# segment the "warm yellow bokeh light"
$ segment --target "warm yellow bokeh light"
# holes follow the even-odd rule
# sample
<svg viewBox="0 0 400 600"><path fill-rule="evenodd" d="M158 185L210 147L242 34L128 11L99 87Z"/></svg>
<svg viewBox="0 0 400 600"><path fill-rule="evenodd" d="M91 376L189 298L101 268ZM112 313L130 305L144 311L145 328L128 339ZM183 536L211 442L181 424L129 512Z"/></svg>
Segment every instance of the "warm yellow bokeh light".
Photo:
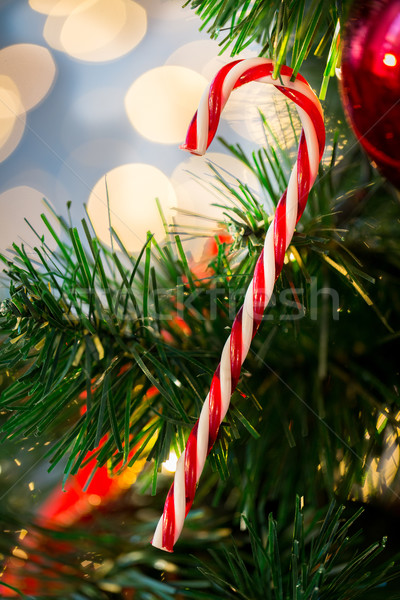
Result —
<svg viewBox="0 0 400 600"><path fill-rule="evenodd" d="M126 0L120 3L124 6L125 16L124 24L115 36L106 43L104 39L102 46L88 52L69 53L77 58L92 62L110 61L118 58L128 53L140 43L146 34L147 28L147 17L146 12L142 6L135 2ZM65 43L63 48L67 51Z"/></svg>
<svg viewBox="0 0 400 600"><path fill-rule="evenodd" d="M171 451L168 458L165 462L162 463L162 467L163 471L167 471L169 473L175 473L176 471L177 464L178 460L178 458L175 452Z"/></svg>
<svg viewBox="0 0 400 600"><path fill-rule="evenodd" d="M0 75L0 162L4 161L14 150L17 146L22 137L25 127L26 116L21 104L21 100L18 88L14 81L9 77L5 75Z"/></svg>
<svg viewBox="0 0 400 600"><path fill-rule="evenodd" d="M9 76L0 75L0 147L2 147L9 137L14 126L17 116L21 110L21 101L17 86Z"/></svg>
<svg viewBox="0 0 400 600"><path fill-rule="evenodd" d="M79 7L74 10L66 20L61 33L61 43L67 53L78 58L82 55L97 50L106 45L116 37L124 25L126 20L126 7L125 3L118 0L100 0L94 3L90 0L82 3Z"/></svg>
<svg viewBox="0 0 400 600"><path fill-rule="evenodd" d="M222 194L217 192L213 186L223 189L216 181L215 175L210 168L209 163L218 168L226 182L233 187L238 187L237 179L246 184L259 201L263 202L263 196L258 179L240 160L233 156L215 152L209 152L203 157L187 155L187 159L178 165L170 177L178 199L178 208L175 220L179 230L182 234L182 241L189 240L185 245L186 250L191 252L194 259L200 259L206 237L194 237L206 233L210 234L219 229L218 222L224 222L228 219L224 215L224 207L214 205L217 204L234 207ZM273 208L267 205L268 209L272 212Z"/></svg>
<svg viewBox="0 0 400 600"><path fill-rule="evenodd" d="M207 80L212 79L218 69L215 69L210 79L204 71L206 65L218 55L220 48L217 41L213 40L197 40L183 45L178 48L169 56L165 62L166 65L170 65L186 67L196 71L205 76ZM218 57L221 67L227 62L228 62L232 59L227 55Z"/></svg>
<svg viewBox="0 0 400 600"><path fill-rule="evenodd" d="M259 109L268 119L268 123L282 145L290 149L296 147L296 141L288 111L288 103L286 98L271 85L257 82L253 82L234 91L230 97L221 116L236 133L249 140L260 145L265 146L266 141L265 132L260 116ZM298 119L293 109L292 120L295 124Z"/></svg>
<svg viewBox="0 0 400 600"><path fill-rule="evenodd" d="M98 506L101 504L102 500L100 496L96 494L90 494L88 497L88 501L90 505L94 506Z"/></svg>
<svg viewBox="0 0 400 600"><path fill-rule="evenodd" d="M147 30L147 17L145 9L137 3L131 0L88 0L77 2L64 0L55 5L53 10L49 10L43 34L47 42L54 48L64 52L77 59L90 62L99 62L113 60L126 54L141 42Z"/></svg>
<svg viewBox="0 0 400 600"><path fill-rule="evenodd" d="M20 104L21 106L20 113L30 110L46 97L53 83L56 73L56 66L51 54L47 48L36 44L17 44L6 47L0 50L0 71L3 76L7 76L11 78L17 86L21 100Z"/></svg>
<svg viewBox="0 0 400 600"><path fill-rule="evenodd" d="M177 66L162 66L146 72L137 79L129 89L125 99L125 105L128 116L132 124L141 135L154 142L170 144L176 144L184 140L188 126L197 107L202 94L208 82L203 76L188 68Z"/></svg>
<svg viewBox="0 0 400 600"><path fill-rule="evenodd" d="M171 210L176 204L176 197L172 186L168 178L157 168L147 164L137 163L122 165L110 171L96 183L89 198L88 211L97 235L106 245L111 246L107 200L107 190L109 200L111 224L128 251L135 252L141 249L146 240L146 233L150 230L158 240L164 238L164 228L157 207L155 199L159 199L167 219L170 220ZM115 241L114 246L118 247Z"/></svg>
<svg viewBox="0 0 400 600"><path fill-rule="evenodd" d="M143 5L146 7L149 17L164 21L187 20L191 18L189 10L182 10L183 1L179 0L141 0Z"/></svg>
<svg viewBox="0 0 400 600"><path fill-rule="evenodd" d="M291 146L295 140L287 111L285 98L274 90L273 86L259 83L253 83L238 89L231 95L221 116L223 120L228 122L234 131L246 139L261 145L265 145L265 133L260 119L259 108L266 114L272 127L279 136L283 133ZM201 40L188 43L175 50L166 60L166 65L177 65L194 69L204 76L207 81L211 81L215 75L223 66L231 61L231 57L227 54L219 55L218 44L212 40ZM241 58L254 58L259 52L248 48L241 54ZM281 141L286 142L280 137Z"/></svg>
<svg viewBox="0 0 400 600"><path fill-rule="evenodd" d="M29 0L29 4L31 8L38 12L49 15L51 14L54 16L66 16L70 14L74 9L79 7L83 3L82 0L62 0L58 1L52 0ZM91 0L94 2L95 0Z"/></svg>
<svg viewBox="0 0 400 600"><path fill-rule="evenodd" d="M17 147L24 133L26 120L26 112L36 106L48 93L55 78L56 70L54 61L49 51L44 47L32 44L16 44L0 49L0 162L4 161Z"/></svg>
<svg viewBox="0 0 400 600"><path fill-rule="evenodd" d="M46 41L53 49L63 52L64 50L60 39L62 30L65 23L66 18L64 15L50 14L47 19L44 26L43 32L43 36Z"/></svg>
<svg viewBox="0 0 400 600"><path fill-rule="evenodd" d="M259 83L253 83L235 90L230 97L221 117L241 136L260 145L265 145L265 135L261 122L258 107L268 116L275 130L279 125L279 135L281 131L281 125L279 119L284 121L285 134L290 138L290 144L294 141L293 131L289 131L290 123L286 108L285 98L274 90L273 86ZM177 65L194 69L204 76L207 82L211 81L219 70L226 64L231 62L231 57L226 53L220 55L217 42L210 40L201 40L188 43L175 50L166 60L167 65ZM253 58L258 55L258 51L248 48L241 53L241 58Z"/></svg>
<svg viewBox="0 0 400 600"><path fill-rule="evenodd" d="M26 218L39 235L46 233L46 229L40 216L41 213L45 212L45 205L43 201L43 195L40 191L28 186L19 186L10 189L0 194L0 209L2 216L0 223L0 252L5 252L7 248L10 248L13 242L19 244L24 243L27 254L34 254L33 247L41 243L24 220ZM58 223L47 215L56 231L59 232L60 228ZM45 240L52 246L52 239L49 233Z"/></svg>

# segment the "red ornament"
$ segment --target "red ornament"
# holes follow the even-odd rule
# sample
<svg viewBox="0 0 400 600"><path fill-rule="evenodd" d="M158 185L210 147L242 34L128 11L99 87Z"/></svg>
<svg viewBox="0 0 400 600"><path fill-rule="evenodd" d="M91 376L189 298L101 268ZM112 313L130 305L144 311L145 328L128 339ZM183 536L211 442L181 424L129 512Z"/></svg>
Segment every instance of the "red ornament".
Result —
<svg viewBox="0 0 400 600"><path fill-rule="evenodd" d="M385 177L400 189L400 0L355 0L344 34L342 54L342 91L343 103L350 123L360 142Z"/></svg>

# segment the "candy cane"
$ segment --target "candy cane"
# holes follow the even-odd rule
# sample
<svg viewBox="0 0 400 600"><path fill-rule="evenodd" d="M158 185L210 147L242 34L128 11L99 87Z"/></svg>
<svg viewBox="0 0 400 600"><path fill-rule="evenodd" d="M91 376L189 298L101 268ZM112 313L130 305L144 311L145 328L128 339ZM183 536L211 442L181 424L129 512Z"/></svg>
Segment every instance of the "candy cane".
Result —
<svg viewBox="0 0 400 600"><path fill-rule="evenodd" d="M152 542L153 546L172 552L183 527L184 520L192 505L197 485L207 456L216 440L221 423L228 409L231 396L237 385L242 365L248 352L251 341L258 329L265 309L271 297L275 282L282 269L285 253L291 241L296 225L304 210L309 192L316 178L325 143L325 132L322 110L318 99L304 78L299 74L291 81L293 70L285 66L281 68L279 79L272 79L274 65L272 60L261 58L233 61L222 68L202 96L199 107L190 124L185 143L180 147L198 155L203 155L214 138L222 111L232 91L244 84L255 80L274 85L278 90L295 103L302 125L297 161L292 170L287 189L283 194L277 206L274 218L267 231L264 246L256 264L253 278L247 290L244 302L233 323L231 333L224 346L220 362L213 376L209 393L206 398L199 417L189 436L185 449L178 461L174 481L167 495L163 513L158 523Z"/></svg>

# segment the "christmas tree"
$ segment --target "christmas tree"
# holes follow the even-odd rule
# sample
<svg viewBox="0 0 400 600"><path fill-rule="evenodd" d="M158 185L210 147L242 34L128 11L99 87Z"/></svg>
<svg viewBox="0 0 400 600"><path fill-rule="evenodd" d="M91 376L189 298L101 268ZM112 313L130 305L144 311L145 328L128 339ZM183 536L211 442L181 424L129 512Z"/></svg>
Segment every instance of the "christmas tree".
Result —
<svg viewBox="0 0 400 600"><path fill-rule="evenodd" d="M30 507L16 467L2 487L0 550L3 561L0 596L30 598L103 599L214 599L327 600L400 598L399 507L399 413L398 381L400 282L400 213L398 183L399 34L394 25L399 5L396 0L351 3L334 1L192 0L181 10L197 12L210 36L219 40L222 50L238 60L250 43L258 43L259 55L273 60L272 79L283 86L287 66L307 79L321 99L327 136L324 156L301 219L282 259L281 273L244 363L229 408L212 442L192 507L171 555L150 545L180 455L196 423L235 316L242 305L275 210L288 185L300 138L301 125L291 102L282 101L277 110L281 127L272 126L268 114L260 110L260 125L266 138L264 146L249 154L231 139L221 142L254 175L273 208L270 212L244 181L228 179L223 170L210 166L224 216L207 236L200 261L186 253L185 236L197 233L168 222L159 203L166 236L160 240L150 231L140 252L130 253L114 228L112 249L99 240L88 216L77 224L55 214L61 234L44 214L33 257L22 244L13 244L14 258L1 256L10 289L1 307L1 457L10 460L21 447L27 449L26 470L43 464L41 487L47 490L45 502ZM369 75L362 58L360 70L351 59L355 30L371 32L378 21L392 27L381 48L388 80L372 69L370 83L357 80L360 72ZM339 91L341 76L344 102L356 136L345 117ZM368 53L368 45L358 44L358 56ZM377 55L377 37L367 39ZM51 475L63 469L63 482ZM360 125L360 110L368 126ZM371 105L382 112L369 114ZM393 104L385 106L381 94Z"/></svg>

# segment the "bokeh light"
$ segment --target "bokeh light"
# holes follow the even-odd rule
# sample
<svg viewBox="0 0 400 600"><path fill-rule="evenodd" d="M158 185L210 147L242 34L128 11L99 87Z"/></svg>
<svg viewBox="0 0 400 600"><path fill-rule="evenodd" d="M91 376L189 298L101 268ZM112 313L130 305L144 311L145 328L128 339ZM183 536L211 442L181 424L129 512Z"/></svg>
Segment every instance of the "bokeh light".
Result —
<svg viewBox="0 0 400 600"><path fill-rule="evenodd" d="M182 10L182 4L181 0L140 0L145 6L149 16L156 19L166 21L182 20L187 21L192 17L192 13L188 10Z"/></svg>
<svg viewBox="0 0 400 600"><path fill-rule="evenodd" d="M0 75L0 146L2 146L9 136L13 128L16 117L16 113L19 109L20 100L18 91L10 78L5 77ZM11 88L15 87L15 91ZM13 110L14 106L16 110Z"/></svg>
<svg viewBox="0 0 400 600"><path fill-rule="evenodd" d="M65 16L71 13L71 11L78 7L82 4L82 0L62 0L58 1L50 0L29 0L29 6L36 11L47 15L51 14L55 16Z"/></svg>
<svg viewBox="0 0 400 600"><path fill-rule="evenodd" d="M39 104L50 91L56 75L56 67L50 52L44 47L32 44L16 44L0 49L0 162L4 161L17 147L24 133L26 120L26 112Z"/></svg>
<svg viewBox="0 0 400 600"><path fill-rule="evenodd" d="M147 17L145 9L136 2L129 0L86 0L80 2L63 0L47 11L47 3L33 2L37 9L48 14L43 33L46 40L53 48L62 51L79 60L91 62L101 62L113 60L126 54L139 44L147 32Z"/></svg>
<svg viewBox="0 0 400 600"><path fill-rule="evenodd" d="M9 77L5 75L0 75L0 161L3 161L14 150L22 136L25 124L25 116L23 110L19 91L14 81Z"/></svg>
<svg viewBox="0 0 400 600"><path fill-rule="evenodd" d="M2 216L0 223L0 250L2 253L11 248L13 242L19 244L24 243L27 254L34 254L33 246L40 246L40 241L26 222L25 219L29 222L33 229L40 235L46 232L46 228L40 216L43 212L49 218L56 232L60 231L59 224L46 213L46 206L43 200L43 194L38 190L28 186L17 186L6 191L0 194L0 208ZM51 248L53 245L51 237L49 233L46 237L46 241Z"/></svg>
<svg viewBox="0 0 400 600"><path fill-rule="evenodd" d="M231 95L222 114L222 119L228 122L231 128L239 135L261 146L266 146L266 136L259 111L268 118L268 125L279 140L280 144L289 149L295 146L296 138L289 115L289 110L295 124L298 120L295 109L291 108L286 98L271 85L257 82L253 82L234 91ZM296 132L299 133L301 126Z"/></svg>
<svg viewBox="0 0 400 600"><path fill-rule="evenodd" d="M169 455L167 460L162 463L162 469L163 473L167 472L168 474L175 473L176 471L177 464L178 460L178 458L175 452L171 451Z"/></svg>
<svg viewBox="0 0 400 600"><path fill-rule="evenodd" d="M0 50L0 73L4 76L10 77L15 83L18 89L21 100L21 112L27 111L38 105L48 94L54 81L56 73L56 66L52 56L48 49L40 45L22 43L9 46Z"/></svg>
<svg viewBox="0 0 400 600"><path fill-rule="evenodd" d="M392 67L396 66L397 62L397 60L395 56L391 53L385 53L383 61L386 66L388 66Z"/></svg>
<svg viewBox="0 0 400 600"><path fill-rule="evenodd" d="M96 183L89 198L88 211L97 235L106 245L111 246L110 223L128 251L135 252L141 249L146 240L146 233L150 230L159 240L165 238L164 229L155 199L158 198L168 221L171 217L171 210L177 203L175 192L169 180L164 173L152 165L137 163L133 163L120 166L110 171ZM110 221L108 210L108 200L110 212ZM114 240L114 245L118 247Z"/></svg>
<svg viewBox="0 0 400 600"><path fill-rule="evenodd" d="M234 206L234 204L217 192L213 186L222 187L217 184L214 174L209 165L210 163L217 168L227 183L233 187L238 187L237 179L246 184L258 200L266 205L268 210L272 211L262 193L259 181L253 173L238 159L233 156L209 151L205 157L191 156L177 166L171 177L178 201L178 211L175 219L178 231L183 234L186 248L196 260L201 256L205 240L204 234L211 235L220 228L217 223L226 221L223 207L214 205ZM197 234L204 236L196 239L190 239Z"/></svg>
<svg viewBox="0 0 400 600"><path fill-rule="evenodd" d="M255 144L260 145L265 145L265 134L260 117L259 109L268 116L268 120L274 132L279 136L283 134L280 140L290 146L294 145L295 137L291 127L287 109L287 101L274 90L273 86L259 83L252 83L236 90L231 95L221 116L222 120L229 125L237 134ZM174 51L166 60L166 65L177 65L198 71L209 83L221 68L232 60L228 52L219 56L219 48L216 42L212 40L199 40L185 44ZM240 59L257 57L258 52L250 47L240 54Z"/></svg>
<svg viewBox="0 0 400 600"><path fill-rule="evenodd" d="M165 62L166 65L182 66L197 71L209 80L208 74L209 68L208 66L218 54L220 50L217 41L209 40L197 40L183 45L178 48L169 56ZM221 66L231 60L228 54L222 56L218 56L218 60ZM212 76L218 71L217 67L213 72Z"/></svg>
<svg viewBox="0 0 400 600"><path fill-rule="evenodd" d="M175 66L162 66L148 71L139 77L131 86L125 98L125 105L128 116L132 124L138 132L146 138L154 142L170 144L175 144L184 140L187 128L200 100L202 94L207 84L207 80L198 73L185 67Z"/></svg>

